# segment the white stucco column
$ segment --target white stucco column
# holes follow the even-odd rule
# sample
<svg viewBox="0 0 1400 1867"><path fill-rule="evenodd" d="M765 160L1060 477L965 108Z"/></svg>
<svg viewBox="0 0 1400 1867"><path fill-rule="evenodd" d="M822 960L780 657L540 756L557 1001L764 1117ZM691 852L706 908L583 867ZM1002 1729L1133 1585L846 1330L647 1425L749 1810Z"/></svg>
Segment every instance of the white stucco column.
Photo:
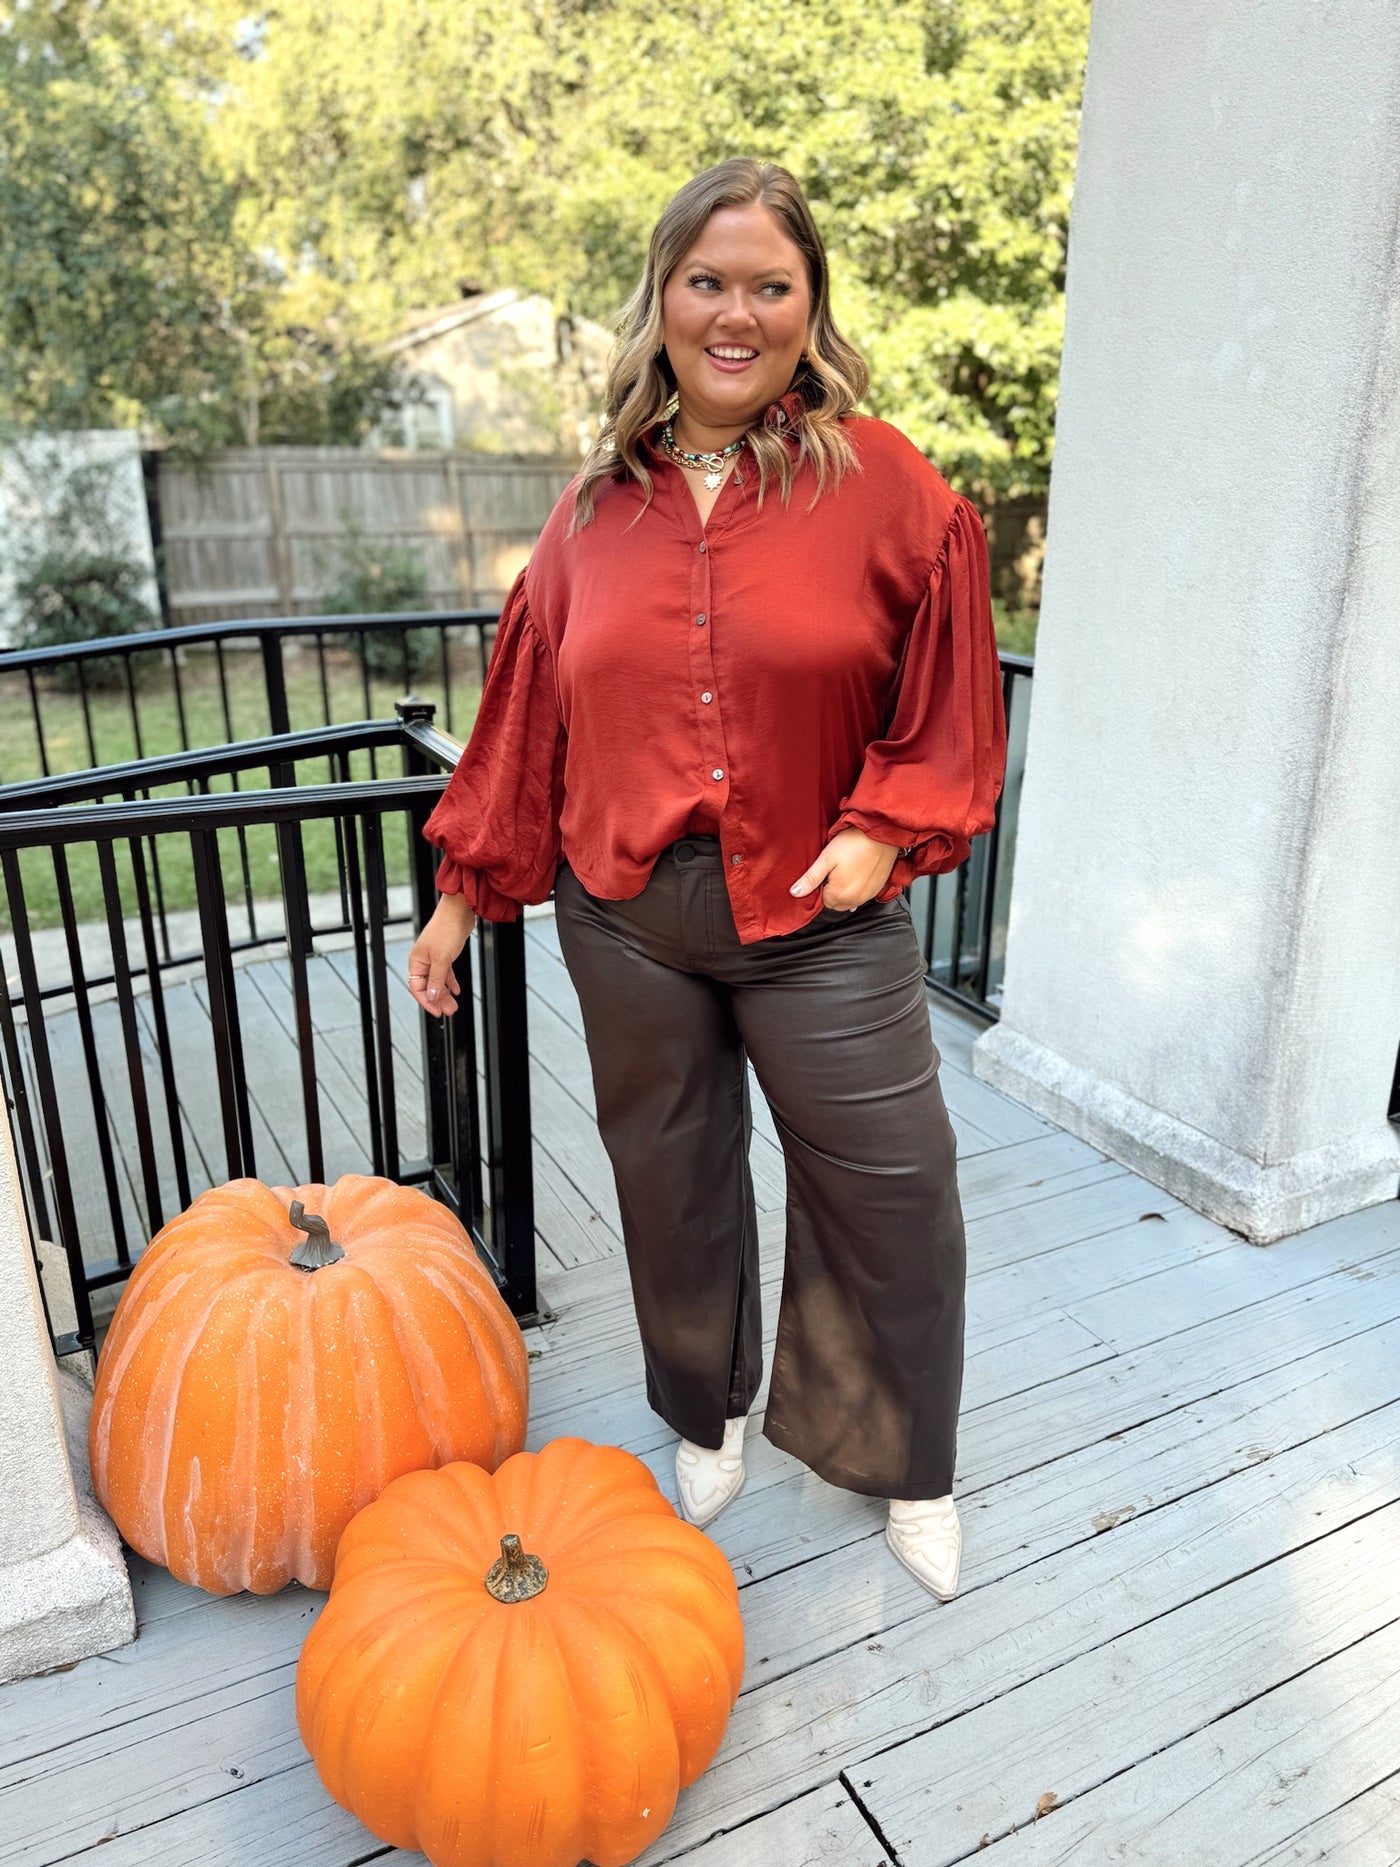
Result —
<svg viewBox="0 0 1400 1867"><path fill-rule="evenodd" d="M1002 1020L974 1046L975 1072L1248 1237L1264 1242L1397 1194L1400 1134L1385 1118L1400 1038L1400 15L1395 0L1107 0L1094 8L1069 252L1067 325L1048 525L1048 551L1011 905Z"/></svg>
<svg viewBox="0 0 1400 1867"><path fill-rule="evenodd" d="M136 1633L132 1594L117 1532L91 1496L86 1444L90 1391L77 1379L56 1369L43 1314L7 1119L0 1112L0 1682L40 1672L125 1644Z"/></svg>

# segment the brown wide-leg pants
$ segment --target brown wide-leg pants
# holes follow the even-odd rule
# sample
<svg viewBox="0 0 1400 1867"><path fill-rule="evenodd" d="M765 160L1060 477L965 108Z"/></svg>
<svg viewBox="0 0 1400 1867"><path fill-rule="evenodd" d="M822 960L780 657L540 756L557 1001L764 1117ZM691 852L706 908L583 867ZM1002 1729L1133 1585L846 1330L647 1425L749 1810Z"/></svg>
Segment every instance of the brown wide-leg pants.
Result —
<svg viewBox="0 0 1400 1867"><path fill-rule="evenodd" d="M748 1412L762 1380L762 1344L757 1223L748 1159L751 1125L745 1059L751 1059L783 1146L787 1181L786 1257L764 1434L832 1484L874 1497L935 1498L952 1492L963 1367L965 1245L952 1130L942 1096L917 937L904 896L849 911L826 909L795 932L742 946L732 918L718 839L692 836L666 847L639 897L619 902L591 896L564 862L554 885L560 947L580 1000L596 1096L598 1128L614 1170L651 1407L683 1438L716 1449L725 1419Z"/></svg>

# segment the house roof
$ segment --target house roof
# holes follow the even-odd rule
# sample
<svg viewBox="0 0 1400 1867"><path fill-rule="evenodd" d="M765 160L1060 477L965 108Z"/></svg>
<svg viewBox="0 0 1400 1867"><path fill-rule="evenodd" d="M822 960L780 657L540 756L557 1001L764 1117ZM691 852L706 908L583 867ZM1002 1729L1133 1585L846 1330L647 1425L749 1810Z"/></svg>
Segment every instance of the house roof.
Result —
<svg viewBox="0 0 1400 1867"><path fill-rule="evenodd" d="M456 301L446 306L410 313L404 318L401 333L383 346L388 353L395 354L437 338L447 332L491 315L508 305L520 300L522 295L517 288L510 287Z"/></svg>

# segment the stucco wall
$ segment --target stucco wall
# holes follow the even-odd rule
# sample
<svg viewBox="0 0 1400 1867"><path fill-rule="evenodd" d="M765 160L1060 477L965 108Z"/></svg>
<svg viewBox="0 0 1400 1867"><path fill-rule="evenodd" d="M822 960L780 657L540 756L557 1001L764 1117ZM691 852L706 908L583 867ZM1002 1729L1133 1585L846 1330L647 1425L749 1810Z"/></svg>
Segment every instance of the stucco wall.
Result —
<svg viewBox="0 0 1400 1867"><path fill-rule="evenodd" d="M1400 444L1397 440L1400 9L1381 0L1159 5L1123 0L1094 10L1071 233L1067 317L1044 589L1008 945L1003 1051L1013 1032L1051 1058L1257 1164L1296 1163L1311 1151L1395 1148L1383 1116L1400 1026Z"/></svg>

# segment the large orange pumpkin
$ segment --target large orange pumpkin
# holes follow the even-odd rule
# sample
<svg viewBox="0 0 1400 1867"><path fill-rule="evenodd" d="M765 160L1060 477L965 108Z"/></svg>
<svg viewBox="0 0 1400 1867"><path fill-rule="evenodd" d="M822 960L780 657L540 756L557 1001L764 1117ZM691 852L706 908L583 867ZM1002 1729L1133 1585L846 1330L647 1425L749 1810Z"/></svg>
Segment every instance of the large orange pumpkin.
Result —
<svg viewBox="0 0 1400 1867"><path fill-rule="evenodd" d="M314 1588L330 1587L337 1541L352 1516L404 1472L466 1459L493 1468L525 1443L529 1361L520 1330L459 1221L440 1202L384 1178L345 1175L333 1186L271 1187L248 1178L209 1190L157 1234L136 1265L112 1322L97 1367L89 1449L97 1494L130 1546L183 1581L217 1594L277 1591L293 1577Z"/></svg>
<svg viewBox="0 0 1400 1867"><path fill-rule="evenodd" d="M493 1475L466 1463L400 1478L350 1524L341 1540L330 1597L301 1650L295 1692L299 1731L327 1791L380 1839L449 1867L621 1867L654 1841L671 1819L679 1790L698 1778L717 1752L741 1683L744 1648L737 1587L726 1557L704 1533L680 1519L644 1463L621 1449L567 1436L507 1460Z"/></svg>

